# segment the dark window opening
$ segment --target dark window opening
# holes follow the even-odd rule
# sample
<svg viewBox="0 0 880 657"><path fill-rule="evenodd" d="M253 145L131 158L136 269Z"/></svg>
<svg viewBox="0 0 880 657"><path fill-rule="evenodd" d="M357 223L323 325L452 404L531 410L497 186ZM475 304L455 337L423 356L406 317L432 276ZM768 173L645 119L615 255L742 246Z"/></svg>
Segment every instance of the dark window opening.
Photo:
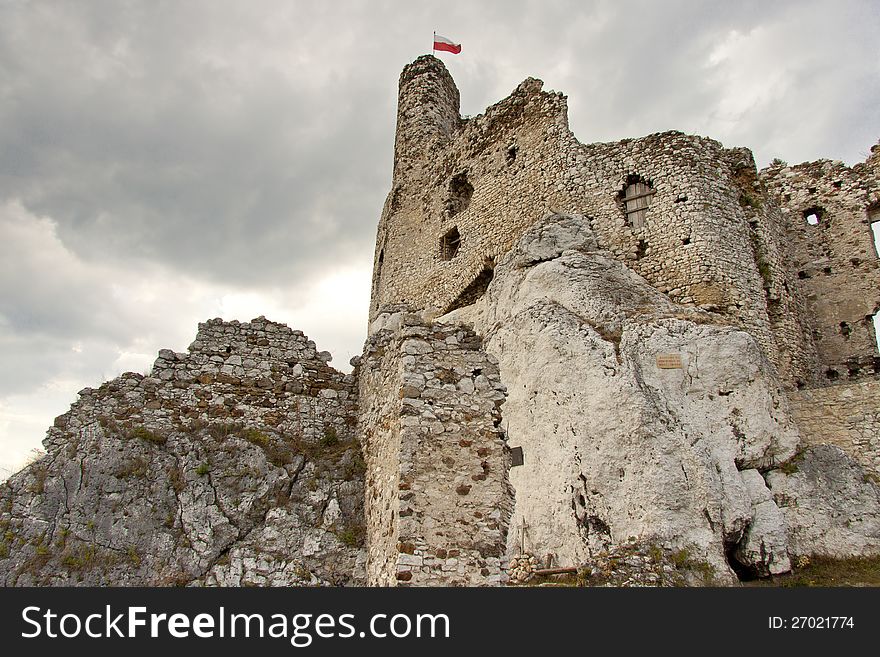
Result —
<svg viewBox="0 0 880 657"><path fill-rule="evenodd" d="M458 296L446 309L444 314L463 307L474 304L484 295L488 288L494 277L494 265L491 261L486 264L481 272Z"/></svg>
<svg viewBox="0 0 880 657"><path fill-rule="evenodd" d="M463 211L469 206L474 190L473 186L469 183L466 171L452 177L449 183L449 195L445 203L445 210L449 218Z"/></svg>
<svg viewBox="0 0 880 657"><path fill-rule="evenodd" d="M644 257L647 253L648 245L645 240L639 240L636 253L636 259L638 260Z"/></svg>
<svg viewBox="0 0 880 657"><path fill-rule="evenodd" d="M630 175L618 197L622 205L624 214L628 224L635 230L644 229L647 210L655 193L651 181L643 179L637 175Z"/></svg>
<svg viewBox="0 0 880 657"><path fill-rule="evenodd" d="M689 245L691 241L689 237L683 239L682 242L683 245Z"/></svg>
<svg viewBox="0 0 880 657"><path fill-rule="evenodd" d="M852 332L852 329L848 323L844 321L845 322L840 322L839 327L840 332L842 336L846 339L848 339Z"/></svg>
<svg viewBox="0 0 880 657"><path fill-rule="evenodd" d="M803 211L803 217L807 224L814 226L819 224L822 220L826 211L819 207L812 207Z"/></svg>
<svg viewBox="0 0 880 657"><path fill-rule="evenodd" d="M808 193L813 194L817 193L817 188L815 187L809 187L808 189Z"/></svg>
<svg viewBox="0 0 880 657"><path fill-rule="evenodd" d="M832 273L832 268L830 267L824 267L823 270L824 274L829 275Z"/></svg>
<svg viewBox="0 0 880 657"><path fill-rule="evenodd" d="M802 280L811 278L811 276L805 271L802 270L798 272L798 278Z"/></svg>
<svg viewBox="0 0 880 657"><path fill-rule="evenodd" d="M447 261L451 260L458 254L461 241L461 237L457 227L454 227L443 236L440 241L440 256L442 260Z"/></svg>
<svg viewBox="0 0 880 657"><path fill-rule="evenodd" d="M378 264L381 266L384 262L384 249L381 249L378 258Z"/></svg>
<svg viewBox="0 0 880 657"><path fill-rule="evenodd" d="M842 186L842 181L834 181L832 184L833 187L837 189L840 189Z"/></svg>
<svg viewBox="0 0 880 657"><path fill-rule="evenodd" d="M506 160L507 164L512 164L516 159L518 151L518 147L515 145L508 147L506 155Z"/></svg>
<svg viewBox="0 0 880 657"><path fill-rule="evenodd" d="M832 368L830 368L825 372L826 376L829 380L833 380L838 379L839 375L838 371Z"/></svg>

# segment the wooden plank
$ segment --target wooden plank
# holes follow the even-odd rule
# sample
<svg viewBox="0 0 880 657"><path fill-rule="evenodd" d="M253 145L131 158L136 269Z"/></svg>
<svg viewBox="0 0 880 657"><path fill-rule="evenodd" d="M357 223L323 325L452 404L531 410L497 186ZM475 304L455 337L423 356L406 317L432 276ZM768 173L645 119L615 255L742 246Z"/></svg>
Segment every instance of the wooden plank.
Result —
<svg viewBox="0 0 880 657"><path fill-rule="evenodd" d="M636 200L636 199L649 197L654 195L657 191L649 189L647 192L639 193L631 196L627 195L625 198L626 201Z"/></svg>
<svg viewBox="0 0 880 657"><path fill-rule="evenodd" d="M578 572L578 567L563 567L559 568L537 569L531 574L538 576L545 576L561 574L572 574Z"/></svg>
<svg viewBox="0 0 880 657"><path fill-rule="evenodd" d="M646 217L646 212L649 205L649 200L656 192L645 183L637 182L629 185L625 190L624 207L626 217L632 228L638 230L644 228Z"/></svg>

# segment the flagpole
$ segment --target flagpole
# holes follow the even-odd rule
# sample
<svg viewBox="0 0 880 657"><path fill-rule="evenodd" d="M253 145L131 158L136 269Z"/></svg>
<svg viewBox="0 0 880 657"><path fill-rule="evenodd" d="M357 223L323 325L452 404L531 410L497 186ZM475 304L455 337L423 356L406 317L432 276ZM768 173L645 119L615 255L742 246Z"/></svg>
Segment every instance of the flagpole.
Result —
<svg viewBox="0 0 880 657"><path fill-rule="evenodd" d="M435 56L435 50L434 45L436 42L436 31L433 32L432 49L432 56Z"/></svg>

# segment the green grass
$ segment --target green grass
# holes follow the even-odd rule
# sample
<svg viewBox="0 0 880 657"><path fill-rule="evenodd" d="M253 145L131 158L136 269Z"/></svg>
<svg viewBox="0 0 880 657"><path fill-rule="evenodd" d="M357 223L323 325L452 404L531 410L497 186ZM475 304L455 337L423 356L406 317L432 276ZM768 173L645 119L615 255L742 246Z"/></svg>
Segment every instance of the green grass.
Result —
<svg viewBox="0 0 880 657"><path fill-rule="evenodd" d="M264 448L269 446L270 442L271 442L269 436L259 430L248 428L250 429L245 429L241 432L241 436L246 440L251 443Z"/></svg>
<svg viewBox="0 0 880 657"><path fill-rule="evenodd" d="M799 471L799 462L802 457L802 453L799 452L786 462L776 466L776 469L788 475L792 475Z"/></svg>
<svg viewBox="0 0 880 657"><path fill-rule="evenodd" d="M148 460L141 456L135 456L122 463L114 473L116 477L121 479L130 477L137 478L142 478L146 477L149 471L149 464Z"/></svg>
<svg viewBox="0 0 880 657"><path fill-rule="evenodd" d="M746 582L747 586L812 587L842 587L880 586L880 556L859 558L837 559L825 557L797 557L793 559L793 570L789 573L765 579Z"/></svg>
<svg viewBox="0 0 880 657"><path fill-rule="evenodd" d="M345 545L349 547L355 547L363 545L365 537L365 528L358 526L346 528L338 533L337 535L340 541Z"/></svg>
<svg viewBox="0 0 880 657"><path fill-rule="evenodd" d="M320 441L321 447L332 447L338 445L339 439L335 427L327 426L324 430L324 434Z"/></svg>
<svg viewBox="0 0 880 657"><path fill-rule="evenodd" d="M165 444L167 441L167 437L156 433L142 426L138 426L131 429L128 434L128 438L134 438L157 444Z"/></svg>

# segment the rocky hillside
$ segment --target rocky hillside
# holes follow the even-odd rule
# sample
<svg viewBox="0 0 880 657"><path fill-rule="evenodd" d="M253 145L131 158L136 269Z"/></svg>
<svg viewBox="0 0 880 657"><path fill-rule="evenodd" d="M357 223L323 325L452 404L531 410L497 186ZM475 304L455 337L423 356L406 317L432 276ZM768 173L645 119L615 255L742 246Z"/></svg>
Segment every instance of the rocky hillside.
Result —
<svg viewBox="0 0 880 657"><path fill-rule="evenodd" d="M354 435L356 399L354 378L328 367L329 354L319 352L302 333L260 318L248 323L213 321L202 324L188 354L162 350L149 377L128 373L95 389L84 389L69 412L57 418L45 441L48 454L0 486L0 581L7 585L260 585L345 584L359 582L363 572L363 494L364 464Z"/></svg>

